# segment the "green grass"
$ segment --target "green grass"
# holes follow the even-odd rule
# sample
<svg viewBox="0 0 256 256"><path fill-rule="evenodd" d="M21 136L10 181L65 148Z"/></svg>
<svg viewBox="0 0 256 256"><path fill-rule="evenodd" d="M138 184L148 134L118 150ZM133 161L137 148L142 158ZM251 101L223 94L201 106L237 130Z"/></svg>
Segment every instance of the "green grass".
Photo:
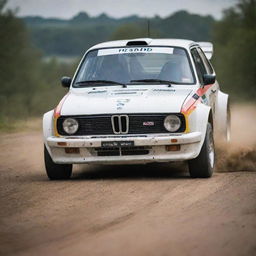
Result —
<svg viewBox="0 0 256 256"><path fill-rule="evenodd" d="M29 119L19 120L10 120L1 121L0 124L0 133L12 133L28 131L40 131L42 128L42 119L40 118L27 118Z"/></svg>

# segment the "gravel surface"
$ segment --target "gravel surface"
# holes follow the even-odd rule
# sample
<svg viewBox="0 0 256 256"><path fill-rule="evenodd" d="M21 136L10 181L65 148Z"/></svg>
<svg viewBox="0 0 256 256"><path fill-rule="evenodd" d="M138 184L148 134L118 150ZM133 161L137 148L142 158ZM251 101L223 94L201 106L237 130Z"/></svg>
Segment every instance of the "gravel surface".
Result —
<svg viewBox="0 0 256 256"><path fill-rule="evenodd" d="M26 132L0 135L0 255L112 255L233 255L256 255L256 169L255 106L241 106L233 107L233 142L227 146L219 146L218 153L219 159L217 169L213 177L209 179L190 179L186 164L156 164L141 166L76 166L71 181L48 181L44 169L42 135L38 132ZM245 127L244 122L251 124Z"/></svg>

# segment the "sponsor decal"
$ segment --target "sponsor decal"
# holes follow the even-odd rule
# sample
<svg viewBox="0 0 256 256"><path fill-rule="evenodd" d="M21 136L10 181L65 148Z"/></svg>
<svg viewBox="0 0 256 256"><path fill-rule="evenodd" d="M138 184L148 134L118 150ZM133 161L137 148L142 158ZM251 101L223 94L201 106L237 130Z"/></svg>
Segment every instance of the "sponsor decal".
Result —
<svg viewBox="0 0 256 256"><path fill-rule="evenodd" d="M125 105L127 103L131 100L129 99L118 99L116 102L116 104L117 110L121 110Z"/></svg>
<svg viewBox="0 0 256 256"><path fill-rule="evenodd" d="M144 123L143 121L143 126L153 126L156 124L152 121L145 121Z"/></svg>
<svg viewBox="0 0 256 256"><path fill-rule="evenodd" d="M107 92L107 90L99 90L97 91L89 91L88 94L92 94L103 93Z"/></svg>
<svg viewBox="0 0 256 256"><path fill-rule="evenodd" d="M212 87L213 84L210 84L198 89L194 95L183 105L181 112L186 115L188 115L196 108L197 104L202 103L200 102L207 103L207 99L205 95L205 94L210 87Z"/></svg>
<svg viewBox="0 0 256 256"><path fill-rule="evenodd" d="M204 104L208 104L208 101L206 96L204 95L202 95L202 101Z"/></svg>
<svg viewBox="0 0 256 256"><path fill-rule="evenodd" d="M136 48L124 48L118 49L118 52L121 53L129 53L144 52L150 52L154 49L147 47L140 47Z"/></svg>
<svg viewBox="0 0 256 256"><path fill-rule="evenodd" d="M131 100L129 99L119 99L118 98L117 103L127 103Z"/></svg>
<svg viewBox="0 0 256 256"><path fill-rule="evenodd" d="M103 49L98 50L98 56L112 55L117 54L126 54L143 53L160 53L173 54L173 52L174 48L168 47L123 47L121 48Z"/></svg>
<svg viewBox="0 0 256 256"><path fill-rule="evenodd" d="M174 92L177 90L173 89L155 89L152 91L163 92Z"/></svg>
<svg viewBox="0 0 256 256"><path fill-rule="evenodd" d="M192 96L195 100L199 99L199 95L195 94Z"/></svg>
<svg viewBox="0 0 256 256"><path fill-rule="evenodd" d="M199 103L205 103L204 100L207 99L205 95L205 94L209 88L213 86L213 84L210 84L198 89L194 95L183 105L181 111L184 115L185 116L186 128L185 133L187 133L191 130L189 128L188 117L196 108Z"/></svg>
<svg viewBox="0 0 256 256"><path fill-rule="evenodd" d="M126 94L124 95L128 94L126 95L132 94L136 94L136 92L117 92L119 93L115 93L115 95L119 95Z"/></svg>

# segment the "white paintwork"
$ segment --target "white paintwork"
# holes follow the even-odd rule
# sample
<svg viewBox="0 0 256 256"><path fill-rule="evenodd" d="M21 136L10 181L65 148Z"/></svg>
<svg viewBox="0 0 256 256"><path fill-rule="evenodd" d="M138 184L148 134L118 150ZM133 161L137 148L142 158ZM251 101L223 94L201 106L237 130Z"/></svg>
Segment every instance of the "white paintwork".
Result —
<svg viewBox="0 0 256 256"><path fill-rule="evenodd" d="M117 113L147 113L179 112L184 101L193 88L190 86L178 86L168 87L168 85L134 85L127 88L122 88L122 86L115 86L88 88L72 88L69 95L66 99L61 111L61 115L79 115Z"/></svg>
<svg viewBox="0 0 256 256"><path fill-rule="evenodd" d="M45 145L47 149L51 156L51 151L49 146L47 142L47 139L54 134L53 129L53 117L54 111L52 110L44 114L43 119L43 135L44 145Z"/></svg>
<svg viewBox="0 0 256 256"><path fill-rule="evenodd" d="M54 162L59 163L79 163L124 164L177 161L192 159L198 156L202 146L206 132L206 128L210 113L212 113L214 124L222 134L227 128L226 116L228 100L228 95L221 93L217 81L207 93L203 102L197 105L196 109L188 116L189 132L180 134L171 134L138 135L133 137L125 138L121 135L119 137L107 136L76 136L68 137L54 135L53 111L48 112L44 115L43 126L44 142ZM61 110L61 115L76 115L136 113L176 113L181 112L182 107L190 100L192 96L200 87L197 75L196 76L196 84L192 85L173 85L171 88L166 85L129 85L126 89L119 85L115 86L80 88L70 88L69 94L65 100ZM100 157L95 155L94 147L100 147L102 141L114 141L119 141L130 140L134 141L135 146L147 146L151 147L149 155L115 156L110 156ZM134 41L142 40L147 42L149 46L173 46L185 48L191 61L195 75L196 71L190 51L190 47L199 47L198 43L189 40L171 39L157 39L143 38L141 39L134 39ZM103 43L94 46L88 50L116 47L125 47L129 40L122 40ZM66 154L64 147L57 144L59 142L67 142L67 147L80 147L80 154ZM179 140L176 144L181 145L180 151L174 152L166 151L165 146L176 143L171 142L172 137ZM211 92L216 90L216 94Z"/></svg>
<svg viewBox="0 0 256 256"><path fill-rule="evenodd" d="M228 112L227 110L229 102L229 98L228 94L226 94L220 91L218 91L218 94L216 104L216 116L218 116L218 118L216 121L216 130L217 136L221 136L224 140L229 141L230 139L230 134L228 134L230 127L230 123L228 123Z"/></svg>
<svg viewBox="0 0 256 256"><path fill-rule="evenodd" d="M55 163L92 163L90 162L99 163L125 163L136 160L136 163L162 162L168 160L177 161L194 158L200 153L200 141L202 141L202 135L199 131L187 134L171 135L149 135L145 137L113 138L110 136L107 138L91 138L91 136L80 136L75 139L48 137L47 142L52 151L52 157ZM93 148L100 147L102 141L111 141L109 140L122 141L134 141L136 146L148 146L152 147L149 155L128 156L102 157L95 156L96 154ZM57 142L66 142L68 147L76 147L80 148L80 154L65 154L63 147L58 145ZM176 144L181 144L181 150L177 152L172 152L171 154L165 150L165 145L173 145ZM178 139L178 143L172 143L170 139ZM161 151L161 154L156 153Z"/></svg>
<svg viewBox="0 0 256 256"><path fill-rule="evenodd" d="M160 134L152 135L148 135L135 140L135 146L149 146L164 145L185 144L189 144L193 143L200 142L202 136L200 132L193 132L185 134L167 135ZM95 136L96 137L92 142L91 140L92 136L78 136L75 138L62 138L51 136L47 138L47 142L49 146L56 147L63 147L57 144L64 141L67 143L67 147L84 147L91 148L100 147L102 141L107 141L112 137L111 135L106 138L102 138ZM120 136L118 139L115 135L115 141L129 141L136 138L137 136L131 136L128 138L126 137L124 138ZM172 143L170 139L176 139L179 141L176 143Z"/></svg>

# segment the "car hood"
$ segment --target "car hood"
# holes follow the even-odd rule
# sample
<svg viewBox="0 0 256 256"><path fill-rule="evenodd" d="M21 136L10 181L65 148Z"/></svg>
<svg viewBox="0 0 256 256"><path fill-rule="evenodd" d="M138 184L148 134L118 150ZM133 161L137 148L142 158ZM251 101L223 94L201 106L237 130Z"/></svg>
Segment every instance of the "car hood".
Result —
<svg viewBox="0 0 256 256"><path fill-rule="evenodd" d="M192 91L191 86L181 86L169 87L165 85L148 85L146 86L128 86L128 88L123 88L119 86L86 88L72 88L66 98L62 106L61 115L82 115L116 113L149 113L180 112L182 106L185 100Z"/></svg>

